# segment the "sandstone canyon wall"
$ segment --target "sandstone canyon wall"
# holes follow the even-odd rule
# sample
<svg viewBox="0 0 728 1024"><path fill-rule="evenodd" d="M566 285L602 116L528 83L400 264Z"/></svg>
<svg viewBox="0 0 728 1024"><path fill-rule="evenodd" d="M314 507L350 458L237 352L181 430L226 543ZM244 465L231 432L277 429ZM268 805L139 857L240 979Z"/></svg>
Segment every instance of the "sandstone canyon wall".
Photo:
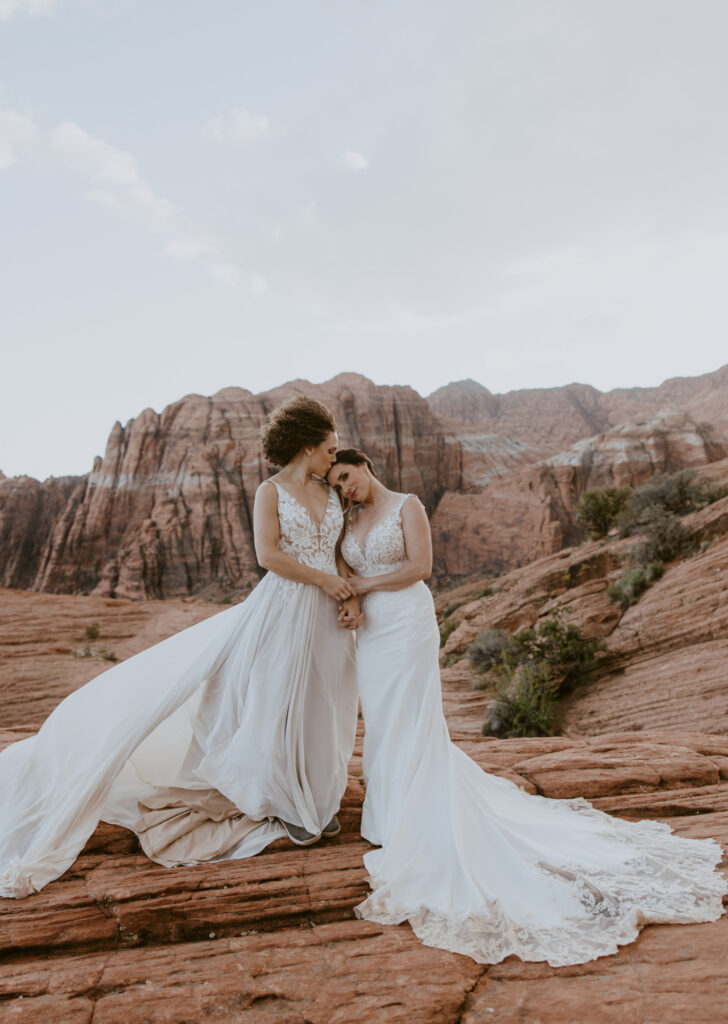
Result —
<svg viewBox="0 0 728 1024"><path fill-rule="evenodd" d="M114 425L103 459L97 459L90 474L72 488L45 542L26 556L26 574L21 584L5 567L2 582L52 592L89 592L124 597L170 597L214 589L249 588L260 576L252 545L252 504L257 485L272 472L260 455L258 436L267 414L299 387L325 402L335 412L342 442L367 448L389 486L417 493L432 512L445 489L460 485L459 447L450 444L425 400L408 387L378 387L357 375L342 375L322 386L299 381L259 396L238 388L228 388L209 398L191 394L158 414L149 409L124 426Z"/></svg>
<svg viewBox="0 0 728 1024"><path fill-rule="evenodd" d="M268 413L299 388L327 403L336 415L341 442L366 448L388 487L419 494L432 518L436 577L444 582L474 573L499 572L555 551L584 537L573 516L584 489L612 484L638 484L655 471L706 465L728 455L724 429L728 429L728 367L706 377L666 382L658 388L602 393L583 385L493 395L472 380L448 385L425 400L409 387L382 387L357 374L343 374L320 386L298 380L257 396L241 388L226 388L210 398L191 394L158 413L148 409L125 425L115 424L104 453L87 476L35 481L28 478L0 479L0 585L47 591L138 598L245 593L260 577L252 545L252 502L257 485L273 470L262 461L257 438Z"/></svg>

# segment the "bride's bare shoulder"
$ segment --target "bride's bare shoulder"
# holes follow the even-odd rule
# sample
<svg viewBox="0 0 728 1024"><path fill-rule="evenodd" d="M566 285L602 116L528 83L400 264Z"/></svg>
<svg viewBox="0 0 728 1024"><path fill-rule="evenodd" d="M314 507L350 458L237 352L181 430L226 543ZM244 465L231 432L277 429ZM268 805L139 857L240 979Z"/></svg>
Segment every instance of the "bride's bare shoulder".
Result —
<svg viewBox="0 0 728 1024"><path fill-rule="evenodd" d="M258 486L255 493L255 501L265 506L270 505L276 505L278 496L277 492L277 488L274 483L275 477L262 481Z"/></svg>

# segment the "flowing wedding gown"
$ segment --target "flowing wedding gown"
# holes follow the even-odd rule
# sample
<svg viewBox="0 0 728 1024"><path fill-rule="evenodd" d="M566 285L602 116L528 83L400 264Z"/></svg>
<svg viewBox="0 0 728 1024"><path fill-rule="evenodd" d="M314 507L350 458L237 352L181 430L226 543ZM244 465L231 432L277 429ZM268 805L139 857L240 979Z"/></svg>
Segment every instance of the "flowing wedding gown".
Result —
<svg viewBox="0 0 728 1024"><path fill-rule="evenodd" d="M439 636L431 594L422 581L397 591L375 591L363 597L365 619L358 633L358 681L365 727L363 766L366 788L361 834L379 848L364 855L372 892L355 910L358 916L387 925L409 920L414 932L425 944L465 954L482 963L496 963L511 954L556 966L579 963L616 952L619 945L631 942L645 923L713 921L721 915L726 882L714 871L722 853L715 841L676 838L667 825L650 821L631 823L612 818L582 799L554 800L528 794L509 781L486 773L450 741L442 710L438 660ZM360 546L349 523L341 550L348 564L363 577L393 572L407 559L399 512L408 495L401 495L397 505L372 528Z"/></svg>
<svg viewBox="0 0 728 1024"><path fill-rule="evenodd" d="M112 668L67 697L48 718L37 735L14 744L0 754L0 897L22 897L38 890L69 868L100 819L136 830L146 854L167 865L251 856L285 833L276 817L318 833L338 811L354 741L357 711L355 644L352 633L337 627L337 603L316 586L289 581L270 572L244 602L191 627ZM343 522L339 501L331 489L322 522L318 525L288 491L277 483L280 549L306 565L336 574L335 550Z"/></svg>

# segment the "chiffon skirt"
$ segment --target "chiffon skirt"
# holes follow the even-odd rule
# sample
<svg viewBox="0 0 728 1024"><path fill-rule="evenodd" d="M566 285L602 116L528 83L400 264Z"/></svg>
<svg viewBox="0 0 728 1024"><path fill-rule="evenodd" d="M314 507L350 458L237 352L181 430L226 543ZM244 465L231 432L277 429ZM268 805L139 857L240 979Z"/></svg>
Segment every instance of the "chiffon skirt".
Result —
<svg viewBox="0 0 728 1024"><path fill-rule="evenodd" d="M359 634L359 687L365 726L363 766L367 786L362 823L362 835L380 848L364 855L373 893L355 909L359 917L386 924L409 920L415 933L427 944L468 955L480 963L496 963L511 954L556 966L583 962L617 951L618 946L633 940L642 926L651 922L705 922L720 917L726 882L714 871L722 851L713 840L692 840L675 837L666 825L650 821L630 823L607 816L582 799L553 800L527 794L507 780L487 774L450 741L442 710L438 661L439 639L431 595L422 582L399 592L374 592L365 599L366 620Z"/></svg>
<svg viewBox="0 0 728 1024"><path fill-rule="evenodd" d="M251 856L284 833L276 817L318 833L337 811L347 782L347 764L353 748L357 710L355 645L352 633L336 627L337 605L318 588L288 581L269 573L244 603L220 613L115 666L66 698L47 719L38 734L0 752L0 897L22 897L41 888L69 868L100 819L136 830L145 852L164 865Z"/></svg>

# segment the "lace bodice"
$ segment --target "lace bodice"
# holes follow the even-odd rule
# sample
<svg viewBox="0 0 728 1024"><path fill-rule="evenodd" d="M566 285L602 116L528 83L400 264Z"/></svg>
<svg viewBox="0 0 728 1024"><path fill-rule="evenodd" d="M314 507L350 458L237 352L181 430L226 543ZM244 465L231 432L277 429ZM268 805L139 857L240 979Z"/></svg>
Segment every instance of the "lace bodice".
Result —
<svg viewBox="0 0 728 1024"><path fill-rule="evenodd" d="M336 546L343 525L343 513L334 489L330 488L326 507L320 526L315 523L305 507L282 486L273 480L278 493L278 513L280 534L279 549L305 565L332 573L337 573L335 554Z"/></svg>
<svg viewBox="0 0 728 1024"><path fill-rule="evenodd" d="M361 576L372 576L391 572L401 567L407 558L401 519L401 509L409 494L401 494L391 509L369 530L362 545L357 539L354 532L358 511L356 506L347 516L346 531L342 546L342 554L348 564Z"/></svg>

